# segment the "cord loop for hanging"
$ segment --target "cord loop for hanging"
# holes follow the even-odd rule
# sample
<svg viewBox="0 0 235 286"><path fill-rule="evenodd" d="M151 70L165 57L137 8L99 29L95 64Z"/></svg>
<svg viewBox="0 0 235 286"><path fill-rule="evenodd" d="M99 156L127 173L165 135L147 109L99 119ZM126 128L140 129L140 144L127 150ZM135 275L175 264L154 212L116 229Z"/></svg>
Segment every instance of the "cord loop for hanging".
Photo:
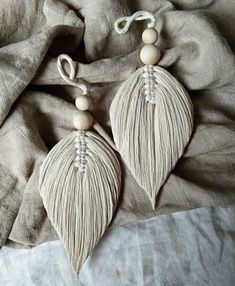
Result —
<svg viewBox="0 0 235 286"><path fill-rule="evenodd" d="M83 93L83 94L87 94L88 90L87 91L87 86L84 84L74 81L75 77L75 73L76 67L75 69L75 64L71 58L67 55L66 54L62 54L58 56L57 61L57 68L62 78L69 84L73 86L75 86L81 89ZM63 68L62 63L63 60L67 61L70 67L70 72L69 77L66 73Z"/></svg>
<svg viewBox="0 0 235 286"><path fill-rule="evenodd" d="M116 20L115 23L115 30L117 33L122 34L126 33L129 29L130 25L135 21L149 20L148 24L147 25L148 28L154 28L156 24L156 20L155 15L147 11L138 11L133 14L134 15L122 17Z"/></svg>

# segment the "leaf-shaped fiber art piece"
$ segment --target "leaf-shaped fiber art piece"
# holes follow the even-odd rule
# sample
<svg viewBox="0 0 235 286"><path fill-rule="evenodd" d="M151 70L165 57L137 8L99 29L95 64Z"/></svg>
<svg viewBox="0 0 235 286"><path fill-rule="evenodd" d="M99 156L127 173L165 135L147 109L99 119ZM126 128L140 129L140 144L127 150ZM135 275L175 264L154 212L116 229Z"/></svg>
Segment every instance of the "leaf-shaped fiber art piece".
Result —
<svg viewBox="0 0 235 286"><path fill-rule="evenodd" d="M113 216L118 200L120 190L121 176L120 166L115 154L111 148L101 137L90 131L74 131L70 135L63 139L50 151L41 167L39 182L39 189L47 214L65 247L70 260L77 272L79 272L80 268L107 228Z"/></svg>
<svg viewBox="0 0 235 286"><path fill-rule="evenodd" d="M181 84L167 71L157 66L147 65L139 69L128 78L122 85L115 96L110 108L110 116L113 135L116 146L123 159L138 183L147 193L151 201L153 208L155 208L155 200L160 188L182 154L190 138L193 127L193 107L188 94Z"/></svg>

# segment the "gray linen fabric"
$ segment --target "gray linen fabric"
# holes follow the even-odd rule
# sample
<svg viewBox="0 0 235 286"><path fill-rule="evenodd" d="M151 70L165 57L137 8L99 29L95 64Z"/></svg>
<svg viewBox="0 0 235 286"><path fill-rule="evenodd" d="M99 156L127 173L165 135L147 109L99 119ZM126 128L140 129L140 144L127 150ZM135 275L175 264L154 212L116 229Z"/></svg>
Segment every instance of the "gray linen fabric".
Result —
<svg viewBox="0 0 235 286"><path fill-rule="evenodd" d="M79 90L66 86L56 70L56 56L61 53L69 53L77 62L77 77L91 83L91 95L93 99L93 115L111 135L108 111L111 101L122 81L140 65L138 53L141 43L141 34L145 23L135 23L126 35L117 35L113 28L114 21L120 16L129 15L137 10L143 9L154 12L157 17L157 28L160 32L159 44L163 51L163 56L159 64L176 76L188 89L195 108L195 130L188 148L163 187L157 199L157 207L155 213L151 209L149 200L123 164L123 184L122 193L113 226L135 218L143 218L172 211L211 205L228 205L235 202L235 138L234 134L235 104L234 93L235 71L235 62L232 50L235 46L234 36L231 31L234 27L235 1L220 0L200 1L181 0L167 1L132 0L128 1L108 0L65 0L61 1L47 0L1 0L0 5L0 167L0 247L9 238L14 241L26 245L34 245L57 237L47 217L38 192L38 176L39 168L49 149L72 130L72 116L76 110L73 101Z"/></svg>
<svg viewBox="0 0 235 286"><path fill-rule="evenodd" d="M58 241L44 243L31 249L21 250L4 247L0 253L0 284L6 286L73 286L77 285L84 286L130 286L141 286L145 285L152 286L204 286L208 285L215 286L234 286L235 276L235 208L217 208L211 207L157 216L153 218L125 224L107 232L83 267L78 280L70 267L62 244Z"/></svg>

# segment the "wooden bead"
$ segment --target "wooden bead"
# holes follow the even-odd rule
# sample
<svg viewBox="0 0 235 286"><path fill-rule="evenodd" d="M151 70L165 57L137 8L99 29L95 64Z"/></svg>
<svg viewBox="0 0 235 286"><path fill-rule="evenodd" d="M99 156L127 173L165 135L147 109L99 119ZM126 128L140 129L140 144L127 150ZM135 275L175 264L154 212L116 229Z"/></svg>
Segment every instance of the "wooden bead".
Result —
<svg viewBox="0 0 235 286"><path fill-rule="evenodd" d="M140 54L140 58L143 64L147 64L152 65L156 64L159 60L161 55L160 49L157 46L153 45L146 45L141 49Z"/></svg>
<svg viewBox="0 0 235 286"><path fill-rule="evenodd" d="M86 130L90 128L92 126L93 122L93 118L91 114L89 112L85 111L78 111L74 117L73 116L73 121L75 128L77 128L79 130Z"/></svg>
<svg viewBox="0 0 235 286"><path fill-rule="evenodd" d="M153 44L157 42L158 38L158 34L157 30L156 30L153 28L148 28L144 30L142 34L142 39L145 44Z"/></svg>
<svg viewBox="0 0 235 286"><path fill-rule="evenodd" d="M78 109L84 111L89 109L91 105L91 101L89 97L86 95L81 95L77 97L75 101L75 104Z"/></svg>

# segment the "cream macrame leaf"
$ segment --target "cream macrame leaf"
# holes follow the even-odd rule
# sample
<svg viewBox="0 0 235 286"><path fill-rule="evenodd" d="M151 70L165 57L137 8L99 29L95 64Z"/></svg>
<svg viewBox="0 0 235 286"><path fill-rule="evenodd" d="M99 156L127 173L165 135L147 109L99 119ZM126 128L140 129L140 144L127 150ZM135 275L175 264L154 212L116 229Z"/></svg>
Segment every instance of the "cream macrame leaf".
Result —
<svg viewBox="0 0 235 286"><path fill-rule="evenodd" d="M74 131L70 135L63 139L50 151L40 169L39 188L40 192L47 214L65 247L71 262L78 273L80 268L107 228L113 216L119 196L121 179L121 172L119 164L115 154L111 148L101 137L90 131Z"/></svg>
<svg viewBox="0 0 235 286"><path fill-rule="evenodd" d="M165 70L157 66L147 65L139 69L128 78L122 85L115 96L110 108L110 116L113 135L116 146L123 159L138 183L147 193L151 201L153 208L155 208L155 199L162 185L180 157L190 138L193 126L193 109L191 101L186 91L180 83L170 74Z"/></svg>

